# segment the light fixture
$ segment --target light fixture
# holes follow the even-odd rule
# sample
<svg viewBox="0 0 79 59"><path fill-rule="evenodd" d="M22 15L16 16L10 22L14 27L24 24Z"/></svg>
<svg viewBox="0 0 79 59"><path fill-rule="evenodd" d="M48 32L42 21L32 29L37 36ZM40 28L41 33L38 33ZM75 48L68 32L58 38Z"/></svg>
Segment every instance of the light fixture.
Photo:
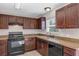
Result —
<svg viewBox="0 0 79 59"><path fill-rule="evenodd" d="M45 7L44 10L46 11L50 11L52 9L49 7Z"/></svg>
<svg viewBox="0 0 79 59"><path fill-rule="evenodd" d="M16 9L20 9L21 7L21 3L15 3L15 7Z"/></svg>

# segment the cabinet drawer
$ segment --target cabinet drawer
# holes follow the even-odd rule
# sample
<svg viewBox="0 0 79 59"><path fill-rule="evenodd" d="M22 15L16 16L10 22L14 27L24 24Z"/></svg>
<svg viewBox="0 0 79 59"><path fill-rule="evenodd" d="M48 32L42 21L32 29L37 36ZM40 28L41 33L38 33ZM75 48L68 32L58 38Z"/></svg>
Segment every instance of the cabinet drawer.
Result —
<svg viewBox="0 0 79 59"><path fill-rule="evenodd" d="M0 47L0 56L4 56L7 55L7 52L5 47Z"/></svg>
<svg viewBox="0 0 79 59"><path fill-rule="evenodd" d="M73 56L66 53L64 53L64 56Z"/></svg>
<svg viewBox="0 0 79 59"><path fill-rule="evenodd" d="M64 48L64 53L66 53L70 55L74 56L76 51L74 51L76 50L71 48L65 47Z"/></svg>

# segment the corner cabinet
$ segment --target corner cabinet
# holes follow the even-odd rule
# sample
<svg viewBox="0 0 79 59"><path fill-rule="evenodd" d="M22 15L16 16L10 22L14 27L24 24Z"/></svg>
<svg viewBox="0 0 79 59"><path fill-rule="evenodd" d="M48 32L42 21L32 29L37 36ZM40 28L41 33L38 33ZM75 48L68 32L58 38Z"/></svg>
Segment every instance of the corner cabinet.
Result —
<svg viewBox="0 0 79 59"><path fill-rule="evenodd" d="M0 29L8 29L8 16L2 15L0 15Z"/></svg>
<svg viewBox="0 0 79 59"><path fill-rule="evenodd" d="M36 50L37 48L37 50L41 55L46 56L48 55L48 42L44 40L37 38L37 45L36 43L37 47Z"/></svg>
<svg viewBox="0 0 79 59"><path fill-rule="evenodd" d="M23 28L26 29L38 29L38 21L37 23L38 20L34 18L24 18L24 24Z"/></svg>
<svg viewBox="0 0 79 59"><path fill-rule="evenodd" d="M46 28L46 17L40 17L38 20L38 29L40 29L45 30Z"/></svg>
<svg viewBox="0 0 79 59"><path fill-rule="evenodd" d="M46 18L45 17L41 17L37 19L35 18L24 18L24 24L23 28L26 29L42 29L42 30L46 29Z"/></svg>
<svg viewBox="0 0 79 59"><path fill-rule="evenodd" d="M62 8L57 10L56 13L56 27L59 28L79 28L79 16L78 18L79 12L79 7L78 9L79 5L79 4L75 3L74 3L67 5Z"/></svg>
<svg viewBox="0 0 79 59"><path fill-rule="evenodd" d="M36 49L36 41L35 37L32 38L28 37L30 38L25 38L25 52L26 52Z"/></svg>

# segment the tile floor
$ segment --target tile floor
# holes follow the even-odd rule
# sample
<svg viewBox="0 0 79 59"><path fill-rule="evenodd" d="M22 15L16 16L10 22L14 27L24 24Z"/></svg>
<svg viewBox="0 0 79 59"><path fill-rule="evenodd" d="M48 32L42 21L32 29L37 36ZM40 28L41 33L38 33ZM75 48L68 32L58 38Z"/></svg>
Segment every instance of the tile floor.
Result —
<svg viewBox="0 0 79 59"><path fill-rule="evenodd" d="M21 55L18 56L41 56L40 53L39 53L35 50L33 51L32 51L25 53Z"/></svg>

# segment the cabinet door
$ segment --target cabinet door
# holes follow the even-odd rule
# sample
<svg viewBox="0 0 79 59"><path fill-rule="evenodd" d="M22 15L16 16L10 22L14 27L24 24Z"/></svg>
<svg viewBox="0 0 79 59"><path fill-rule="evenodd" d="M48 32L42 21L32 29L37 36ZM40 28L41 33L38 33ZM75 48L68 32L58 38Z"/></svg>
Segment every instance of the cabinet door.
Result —
<svg viewBox="0 0 79 59"><path fill-rule="evenodd" d="M0 29L8 29L8 16L2 15L0 15Z"/></svg>
<svg viewBox="0 0 79 59"><path fill-rule="evenodd" d="M68 47L64 47L64 56L75 56L76 54L76 50Z"/></svg>
<svg viewBox="0 0 79 59"><path fill-rule="evenodd" d="M23 22L24 18L22 17L16 17L17 24L22 25L23 25Z"/></svg>
<svg viewBox="0 0 79 59"><path fill-rule="evenodd" d="M39 53L41 53L41 42L37 37L37 43L36 41L37 45L36 43L37 47L38 48L36 48Z"/></svg>
<svg viewBox="0 0 79 59"><path fill-rule="evenodd" d="M7 40L0 40L0 56L4 56L7 55Z"/></svg>
<svg viewBox="0 0 79 59"><path fill-rule="evenodd" d="M78 29L79 27L79 2L77 5L77 17L78 19L77 18L78 22Z"/></svg>
<svg viewBox="0 0 79 59"><path fill-rule="evenodd" d="M41 29L44 30L46 29L46 18L45 17L41 17Z"/></svg>
<svg viewBox="0 0 79 59"><path fill-rule="evenodd" d="M36 42L35 38L27 38L29 39L25 39L25 51L30 51L35 49L36 48L35 44L36 46Z"/></svg>
<svg viewBox="0 0 79 59"><path fill-rule="evenodd" d="M36 20L35 19L31 19L30 22L31 22L30 25L31 29L36 29L37 23L36 25Z"/></svg>
<svg viewBox="0 0 79 59"><path fill-rule="evenodd" d="M46 29L46 18L44 17L40 17L38 20L38 29L44 29L42 30Z"/></svg>
<svg viewBox="0 0 79 59"><path fill-rule="evenodd" d="M43 56L47 56L48 54L48 45L47 41L41 41L41 53Z"/></svg>
<svg viewBox="0 0 79 59"><path fill-rule="evenodd" d="M37 50L41 55L46 56L48 55L48 43L45 41L37 38Z"/></svg>
<svg viewBox="0 0 79 59"><path fill-rule="evenodd" d="M65 27L68 28L77 28L78 26L78 25L77 12L77 7L76 6L78 5L74 4L71 4L65 7L67 8L65 9L66 13L64 14L66 14L65 21Z"/></svg>
<svg viewBox="0 0 79 59"><path fill-rule="evenodd" d="M56 11L56 27L59 28L65 28L65 8L61 8L61 9Z"/></svg>
<svg viewBox="0 0 79 59"><path fill-rule="evenodd" d="M8 18L9 25L16 24L17 23L16 20L16 16L8 16L9 20Z"/></svg>
<svg viewBox="0 0 79 59"><path fill-rule="evenodd" d="M28 18L24 18L24 27L23 25L24 29L30 29L30 19Z"/></svg>
<svg viewBox="0 0 79 59"><path fill-rule="evenodd" d="M37 23L38 24L37 28L40 29L41 29L41 22L40 18L38 19L36 20L38 20Z"/></svg>

